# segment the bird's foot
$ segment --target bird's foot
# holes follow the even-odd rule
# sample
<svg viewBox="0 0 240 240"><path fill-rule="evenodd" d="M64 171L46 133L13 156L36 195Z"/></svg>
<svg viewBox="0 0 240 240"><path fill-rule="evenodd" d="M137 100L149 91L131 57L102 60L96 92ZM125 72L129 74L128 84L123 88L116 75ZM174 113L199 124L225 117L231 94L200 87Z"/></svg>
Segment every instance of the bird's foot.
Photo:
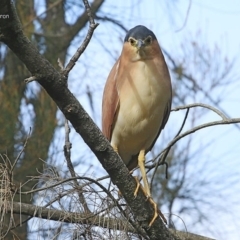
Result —
<svg viewBox="0 0 240 240"><path fill-rule="evenodd" d="M134 197L136 198L140 187L144 193L146 197L146 201L148 201L148 199L153 206L154 210L154 215L152 219L149 224L149 228L150 228L158 216L159 215L165 224L167 224L167 220L166 219L162 213L158 208L157 204L155 202L152 198L152 197L148 195L144 188L142 186L140 182L136 176L134 176L135 179L137 183L137 186L134 192Z"/></svg>
<svg viewBox="0 0 240 240"><path fill-rule="evenodd" d="M147 191L144 189L139 180L135 175L134 177L136 181L137 185L137 186L134 192L134 197L136 198L140 187L144 193L144 194L146 197L146 201L150 198L152 197L148 195L150 194L147 194Z"/></svg>
<svg viewBox="0 0 240 240"><path fill-rule="evenodd" d="M136 199L140 186L143 191L146 196L146 191L145 193L144 189L141 184L139 180L135 175L134 177L136 181L137 185L137 186L134 192L134 196Z"/></svg>
<svg viewBox="0 0 240 240"><path fill-rule="evenodd" d="M149 224L149 228L150 228L158 216L158 214L166 225L167 223L167 221L163 214L158 208L157 203L156 204L154 200L153 200L151 196L150 197L142 186L140 182L136 176L134 176L135 180L136 180L137 186L134 192L134 197L136 198L140 187L144 193L146 197L146 201L150 200L148 201L153 205L154 211L154 215L152 219Z"/></svg>
<svg viewBox="0 0 240 240"><path fill-rule="evenodd" d="M149 198L148 198L150 202L153 206L154 210L154 215L152 219L149 224L149 228L150 228L158 216L158 207L156 203L155 203L151 197Z"/></svg>
<svg viewBox="0 0 240 240"><path fill-rule="evenodd" d="M149 228L150 228L158 216L159 215L165 224L167 224L167 220L166 219L160 210L159 210L157 205L152 198L153 197L148 197L148 199L153 206L154 210L154 215L152 219L149 224Z"/></svg>

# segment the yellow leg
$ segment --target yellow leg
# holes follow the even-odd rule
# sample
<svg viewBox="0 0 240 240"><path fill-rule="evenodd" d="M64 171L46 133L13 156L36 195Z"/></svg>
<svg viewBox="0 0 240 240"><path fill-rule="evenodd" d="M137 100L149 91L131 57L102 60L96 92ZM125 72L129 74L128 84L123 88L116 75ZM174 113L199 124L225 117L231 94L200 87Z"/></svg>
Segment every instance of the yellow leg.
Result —
<svg viewBox="0 0 240 240"><path fill-rule="evenodd" d="M145 163L145 150L141 150L138 157L138 164L140 168L141 173L144 185L144 189L147 195L147 197L151 197L151 195L148 181L146 176Z"/></svg>
<svg viewBox="0 0 240 240"><path fill-rule="evenodd" d="M166 219L158 208L157 204L154 202L151 196L149 185L146 175L145 164L145 150L141 150L138 157L138 164L140 168L141 173L144 185L144 189L141 185L137 177L135 177L137 184L137 186L134 192L134 196L136 197L139 190L139 188L141 188L147 197L154 208L154 215L152 219L149 224L149 226L150 228L158 216L158 213L166 224L167 223ZM118 153L118 147L114 145L112 146L114 150L114 151ZM119 190L119 196L121 196L121 192Z"/></svg>
<svg viewBox="0 0 240 240"><path fill-rule="evenodd" d="M118 153L118 147L114 145L112 146L114 150L114 151Z"/></svg>
<svg viewBox="0 0 240 240"><path fill-rule="evenodd" d="M148 181L146 174L145 163L145 150L141 150L138 157L138 165L139 165L142 176L143 181L144 185L144 187L143 189L145 194L152 205L153 205L154 209L154 215L152 219L149 224L149 226L150 228L158 216L158 213L166 224L167 222L164 216L158 208L157 204L154 201L151 196L150 189ZM136 196L139 189L139 185L141 188L141 186L138 180L138 184L137 187L134 193L134 196Z"/></svg>
<svg viewBox="0 0 240 240"><path fill-rule="evenodd" d="M149 222L149 226L150 228L158 216L158 207L156 203L155 203L151 197L150 196L149 200L152 205L153 205L154 209L154 215L150 223Z"/></svg>
<svg viewBox="0 0 240 240"><path fill-rule="evenodd" d="M134 192L134 195L135 199L139 190L139 187L143 188L142 187L137 177L134 177L137 183L137 186Z"/></svg>

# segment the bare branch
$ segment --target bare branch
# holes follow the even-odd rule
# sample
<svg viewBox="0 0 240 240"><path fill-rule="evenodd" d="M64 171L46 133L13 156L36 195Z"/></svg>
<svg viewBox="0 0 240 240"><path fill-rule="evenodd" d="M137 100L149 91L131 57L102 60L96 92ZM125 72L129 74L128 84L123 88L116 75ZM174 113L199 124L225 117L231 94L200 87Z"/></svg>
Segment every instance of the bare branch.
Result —
<svg viewBox="0 0 240 240"><path fill-rule="evenodd" d="M193 103L195 104L191 104L183 106L177 107L171 110L172 111L178 111L184 109L189 109L195 107L201 107L206 108L210 110L211 110L217 114L224 120L228 120L228 117L222 112L216 108L212 106L206 104L200 103Z"/></svg>
<svg viewBox="0 0 240 240"><path fill-rule="evenodd" d="M78 179L81 180L88 180L91 182L83 184L82 187L86 186L90 184L92 184L93 181L93 179L85 177L83 177L77 176L79 177L74 177L61 180L59 179L55 179L60 181L58 181L58 182L49 186L35 189L29 191L23 192L20 193L22 194L26 194L26 195L42 191L58 186L71 181L78 180ZM102 178L97 178L99 179L94 180L98 182L102 180ZM106 179L106 177L103 178Z"/></svg>
<svg viewBox="0 0 240 240"><path fill-rule="evenodd" d="M10 173L11 172L12 173L14 169L14 167L15 167L23 152L27 145L28 140L31 134L31 126L30 129L24 144L21 150L15 160L11 167Z"/></svg>
<svg viewBox="0 0 240 240"><path fill-rule="evenodd" d="M33 217L38 217L42 219L47 219L55 221L59 221L67 223L92 224L91 225L105 228L133 232L131 233L136 233L136 230L126 221L119 219L102 216L90 216L86 214L73 212L69 212L52 209L42 207L30 204L21 203L15 202L8 202L6 210L9 212L26 215ZM214 240L209 238L208 238L186 232L177 231L172 229L171 231L177 239L199 240Z"/></svg>
<svg viewBox="0 0 240 240"><path fill-rule="evenodd" d="M200 125L189 130L175 138L167 145L169 146L167 147L172 146L178 141L184 137L197 131L201 129L213 126L222 125L231 124L240 123L240 118L234 118L230 119L224 120L210 122L205 124Z"/></svg>
<svg viewBox="0 0 240 240"><path fill-rule="evenodd" d="M231 118L230 117L219 105L218 102L214 100L210 94L203 89L191 75L186 73L183 71L181 71L181 75L192 82L196 88L198 90L202 92L210 101L212 103L217 106L218 106L218 108L227 118ZM166 55L172 64L173 66L173 71L174 71L179 68L179 67L175 61L168 52L164 49L163 50L164 54ZM235 127L239 130L240 130L240 126L239 125L235 125Z"/></svg>
<svg viewBox="0 0 240 240"><path fill-rule="evenodd" d="M104 216L94 216L84 213L69 212L46 208L30 204L21 203L13 202L14 203L9 202L8 207L5 209L9 212L10 212L12 207L12 212L15 213L26 215L28 215L32 217L39 217L39 218L68 223L72 223L89 224L100 227L121 230L126 230L126 228L132 232L135 232L135 229L129 224L125 221L119 220L114 219L116 218L108 218Z"/></svg>
<svg viewBox="0 0 240 240"><path fill-rule="evenodd" d="M57 186L64 183L71 181L75 182L78 179L83 180L87 180L88 182L89 183L83 185L86 185L95 184L104 191L111 200L112 200L113 204L113 206L115 206L120 210L123 215L128 221L136 230L135 231L142 234L142 236L146 236L146 234L142 228L138 225L138 223L133 221L128 217L123 209L116 199L113 196L110 191L109 191L101 184L98 181L88 177L74 177L76 178L72 178L66 179L57 183L44 188L38 189L38 191L44 191L42 190L52 189ZM49 206L54 202L60 199L59 198L59 197L63 197L67 194L61 193L61 196L59 196L55 199L46 204L45 207ZM97 214L85 211L85 213L83 213L89 217L87 218L91 218L95 216ZM23 194L29 194L37 191L35 190L27 192L23 192ZM78 191L79 191L79 187L75 190ZM81 187L81 191L82 189L84 187ZM74 184L75 186L77 185L75 184Z"/></svg>
<svg viewBox="0 0 240 240"><path fill-rule="evenodd" d="M231 124L240 123L240 118L233 118L231 119L222 120L218 121L215 121L200 125L189 130L173 139L168 145L157 157L161 156L158 160L157 164L154 164L150 166L147 166L148 169L152 169L154 167L164 164L164 158L165 160L169 151L168 149L170 148L177 142L181 139L191 134L204 128L210 127L213 126Z"/></svg>
<svg viewBox="0 0 240 240"><path fill-rule="evenodd" d="M123 24L115 19L105 16L103 17L97 15L94 17L98 20L107 21L112 23L116 25L122 29L123 31L127 32L128 30Z"/></svg>
<svg viewBox="0 0 240 240"><path fill-rule="evenodd" d="M209 105L200 103L193 103L195 104L191 104L174 108L170 111L178 111L184 109L188 109L195 107L202 107L211 110L219 115L219 116L223 119L219 121L215 121L200 125L191 129L180 135L179 135L182 129L185 124L188 114L188 112L186 112L185 119L184 117L183 123L180 129L173 140L167 146L155 159L159 158L156 164L146 166L148 169L148 173L152 168L156 167L155 168L153 175L154 176L157 170L158 166L165 164L166 164L165 160L172 146L178 141L182 138L194 132L207 127L218 125L232 124L236 123L240 123L240 118L227 118L226 115L219 110ZM167 167L166 169L166 179L167 177ZM153 176L151 182L152 185L153 180Z"/></svg>
<svg viewBox="0 0 240 240"><path fill-rule="evenodd" d="M65 137L64 154L67 162L67 166L73 179L76 189L78 189L77 193L78 193L79 200L83 206L85 213L91 213L90 209L89 209L86 201L84 196L82 192L82 188L79 184L76 178L76 173L75 173L73 165L71 159L71 146L72 148L69 138L70 128L68 124L68 121L65 117Z"/></svg>
<svg viewBox="0 0 240 240"><path fill-rule="evenodd" d="M77 50L76 52L70 60L65 69L63 72L63 74L66 78L67 77L69 73L76 63L76 62L80 57L81 55L84 51L88 45L92 37L94 31L98 25L98 23L95 23L95 22L92 15L91 11L90 6L87 0L83 0L85 7L86 10L88 15L90 24L89 27L87 35L82 44Z"/></svg>
<svg viewBox="0 0 240 240"><path fill-rule="evenodd" d="M36 16L28 22L28 23L23 26L23 29L30 25L34 20L39 19L39 17L51 10L53 8L60 4L63 0L59 0L51 4L51 6L50 6L43 12L37 16Z"/></svg>
<svg viewBox="0 0 240 240"><path fill-rule="evenodd" d="M187 11L184 21L183 25L177 30L175 31L177 32L181 31L186 25L190 11L192 2L192 0L189 0L188 8Z"/></svg>
<svg viewBox="0 0 240 240"><path fill-rule="evenodd" d="M92 15L91 9L88 1L87 0L83 0L84 6L85 4L85 9L86 9L90 24L91 25L95 25L94 19Z"/></svg>
<svg viewBox="0 0 240 240"><path fill-rule="evenodd" d="M159 161L156 165L155 169L151 178L151 189L152 187L152 186L155 174L156 174L158 167L158 166L163 164L167 165L166 166L165 175L167 180L168 178L168 163L165 161L168 154L171 148L171 146L166 149L166 152L164 156L166 157L162 158L161 159L161 164L160 163ZM189 112L189 108L188 108L185 115L183 122L178 132L175 137L176 138L181 132L186 122ZM160 161L160 159L158 160Z"/></svg>

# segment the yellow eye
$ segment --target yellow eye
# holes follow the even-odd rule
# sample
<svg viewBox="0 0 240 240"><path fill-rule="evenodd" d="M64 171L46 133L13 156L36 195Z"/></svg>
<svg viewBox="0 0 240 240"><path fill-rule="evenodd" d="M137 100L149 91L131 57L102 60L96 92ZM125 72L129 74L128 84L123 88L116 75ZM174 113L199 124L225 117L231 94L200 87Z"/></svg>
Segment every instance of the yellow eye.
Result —
<svg viewBox="0 0 240 240"><path fill-rule="evenodd" d="M135 38L134 40L131 36L128 40L132 46L133 45L134 45L136 41L135 42Z"/></svg>
<svg viewBox="0 0 240 240"><path fill-rule="evenodd" d="M152 38L153 37L149 36L145 39L145 43L147 44L151 44L152 42Z"/></svg>

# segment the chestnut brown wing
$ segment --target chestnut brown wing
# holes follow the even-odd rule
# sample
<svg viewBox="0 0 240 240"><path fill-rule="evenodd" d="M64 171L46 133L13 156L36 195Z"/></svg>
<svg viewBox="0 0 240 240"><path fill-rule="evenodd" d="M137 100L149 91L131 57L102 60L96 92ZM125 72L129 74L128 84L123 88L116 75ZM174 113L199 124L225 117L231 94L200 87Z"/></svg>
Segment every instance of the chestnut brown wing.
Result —
<svg viewBox="0 0 240 240"><path fill-rule="evenodd" d="M116 116L118 110L119 104L119 98L116 85L116 80L117 78L119 65L120 59L118 59L118 60L113 67L107 79L106 84L104 90L102 104L102 131L106 138L110 141L111 141L112 130L114 125L114 120Z"/></svg>

